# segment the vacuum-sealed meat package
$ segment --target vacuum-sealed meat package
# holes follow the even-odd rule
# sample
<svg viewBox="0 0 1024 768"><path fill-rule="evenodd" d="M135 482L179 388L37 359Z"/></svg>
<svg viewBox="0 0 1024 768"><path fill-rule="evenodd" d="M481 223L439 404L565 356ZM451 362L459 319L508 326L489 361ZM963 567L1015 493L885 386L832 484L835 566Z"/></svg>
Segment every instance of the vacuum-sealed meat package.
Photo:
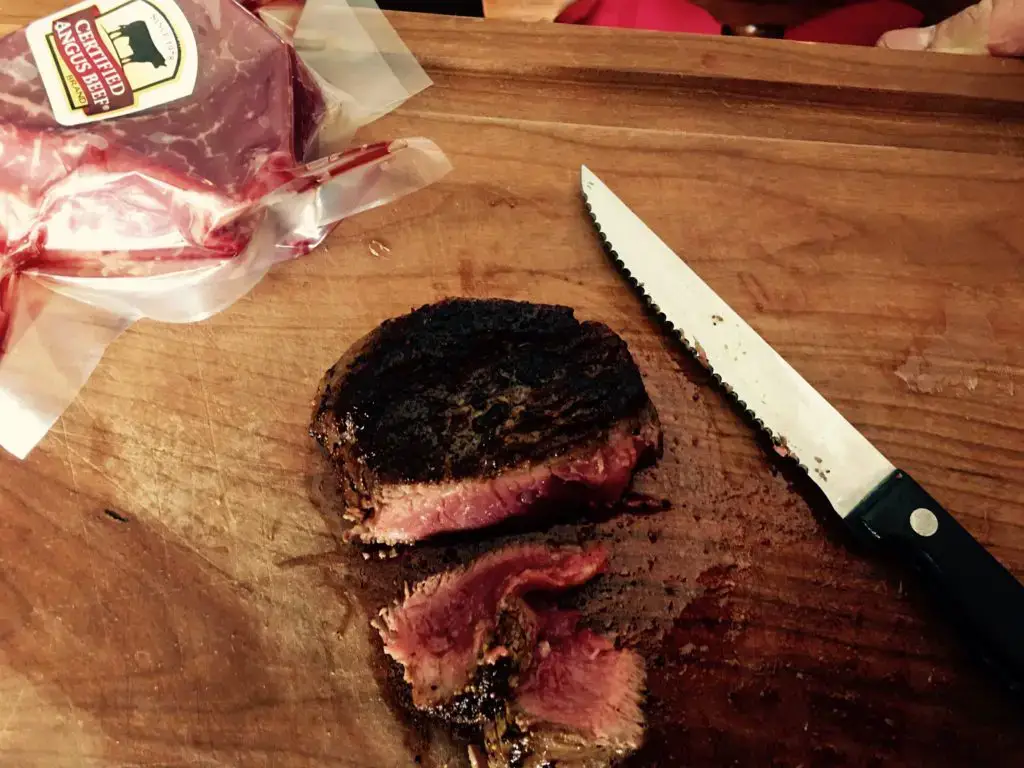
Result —
<svg viewBox="0 0 1024 768"><path fill-rule="evenodd" d="M22 458L39 442L84 384L109 343L135 320L145 317L171 322L193 322L219 312L249 291L275 263L310 253L342 218L388 202L431 183L449 170L447 159L430 140L415 138L350 147L354 132L430 84L428 79L377 8L364 0L85 0L0 40L0 446Z"/></svg>

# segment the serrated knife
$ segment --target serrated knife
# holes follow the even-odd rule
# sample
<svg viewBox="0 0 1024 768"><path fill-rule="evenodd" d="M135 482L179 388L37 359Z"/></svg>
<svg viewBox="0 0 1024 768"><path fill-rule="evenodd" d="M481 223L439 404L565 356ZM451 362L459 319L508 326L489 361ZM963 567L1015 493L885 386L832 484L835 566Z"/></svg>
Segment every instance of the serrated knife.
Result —
<svg viewBox="0 0 1024 768"><path fill-rule="evenodd" d="M898 469L795 370L595 175L585 165L580 173L584 201L607 253L665 326L673 332L772 439L778 452L795 460L823 492L836 513L857 537L887 550L921 573L948 615L967 631L967 639L1010 687L1019 690L1024 682L1024 586L932 497L905 472Z"/></svg>

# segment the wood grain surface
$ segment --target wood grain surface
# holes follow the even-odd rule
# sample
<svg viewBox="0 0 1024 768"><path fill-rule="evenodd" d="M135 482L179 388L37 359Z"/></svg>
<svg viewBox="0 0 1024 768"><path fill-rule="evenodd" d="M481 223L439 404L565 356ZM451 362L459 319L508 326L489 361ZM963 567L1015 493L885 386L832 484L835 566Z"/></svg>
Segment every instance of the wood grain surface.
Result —
<svg viewBox="0 0 1024 768"><path fill-rule="evenodd" d="M557 17L565 8L572 4L573 0L484 0L483 5L484 16L491 19L504 19L528 22L551 21Z"/></svg>
<svg viewBox="0 0 1024 768"><path fill-rule="evenodd" d="M837 532L808 485L763 451L762 443L696 366L659 333L603 256L580 204L578 166L588 164L891 459L913 474L1019 577L1024 571L1024 64L939 55L913 55L746 40L703 39L394 15L391 20L434 77L435 86L368 131L365 138L428 135L450 155L456 170L435 187L344 223L323 249L273 271L247 298L211 320L186 327L140 322L115 343L77 401L26 462L0 455L0 765L21 768L140 766L465 766L463 751L437 734L410 728L389 702L367 616L408 577L466 552L408 554L388 563L366 562L337 541L337 522L318 485L321 469L305 430L317 379L349 344L386 318L448 295L500 296L570 304L581 317L604 320L628 340L666 427L666 456L637 481L638 490L672 502L667 512L622 514L590 531L615 542L615 568L583 600L644 652L650 669L649 738L632 766L1020 766L1024 748L1020 706L1003 698L904 574L860 551ZM0 0L0 20L21 23L45 9L27 0Z"/></svg>

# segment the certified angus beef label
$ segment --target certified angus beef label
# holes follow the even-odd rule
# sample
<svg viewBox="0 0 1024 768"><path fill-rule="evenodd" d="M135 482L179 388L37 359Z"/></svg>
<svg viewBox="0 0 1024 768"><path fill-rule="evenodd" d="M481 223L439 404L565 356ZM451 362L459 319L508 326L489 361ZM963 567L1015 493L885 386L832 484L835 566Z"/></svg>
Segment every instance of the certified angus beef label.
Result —
<svg viewBox="0 0 1024 768"><path fill-rule="evenodd" d="M194 89L198 70L197 48L193 32L185 16L173 0L94 0L80 3L54 15L35 22L25 31L56 119L61 125L70 126L119 117L166 104L190 95Z"/></svg>

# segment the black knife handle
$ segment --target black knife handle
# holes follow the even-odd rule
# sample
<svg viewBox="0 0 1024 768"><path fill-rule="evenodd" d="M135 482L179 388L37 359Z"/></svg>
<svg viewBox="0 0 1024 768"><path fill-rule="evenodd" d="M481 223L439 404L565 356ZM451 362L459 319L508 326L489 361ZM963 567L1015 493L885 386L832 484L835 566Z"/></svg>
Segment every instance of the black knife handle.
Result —
<svg viewBox="0 0 1024 768"><path fill-rule="evenodd" d="M950 617L960 624L967 640L998 673L1002 683L1017 692L1024 686L1024 586L984 547L906 473L897 471L856 508L845 520L859 533L866 534L887 549L894 549L924 575L925 584L940 602L940 607L951 611Z"/></svg>

